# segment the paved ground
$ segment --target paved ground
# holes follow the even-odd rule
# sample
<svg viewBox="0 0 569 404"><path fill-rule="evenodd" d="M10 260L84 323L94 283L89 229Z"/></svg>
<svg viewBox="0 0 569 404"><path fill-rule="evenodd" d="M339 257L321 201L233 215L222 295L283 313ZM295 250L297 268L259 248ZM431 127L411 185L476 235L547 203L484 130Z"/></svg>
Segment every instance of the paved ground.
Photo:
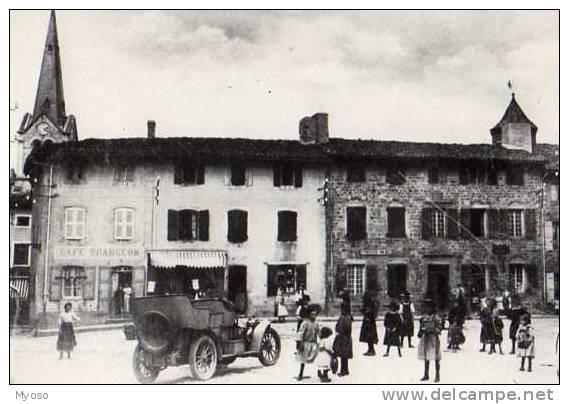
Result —
<svg viewBox="0 0 569 404"><path fill-rule="evenodd" d="M12 383L36 383L40 384L79 383L125 384L136 383L131 367L131 360L135 342L125 340L122 331L115 330L77 334L78 345L71 360L58 361L55 349L57 337L12 337L10 341L10 378ZM534 362L534 373L519 372L519 359L511 355L490 355L478 352L479 322L467 320L465 332L467 340L459 353L443 352L441 371L443 383L553 384L558 382L556 371L557 357L555 353L555 340L559 327L559 319L535 319L537 356ZM355 341L354 348L354 358L350 363L351 375L343 378L333 377L333 383L417 384L422 374L422 363L417 360L416 349L404 348L402 359L392 353L390 358L361 356L366 346ZM293 323L274 325L281 335L283 348L279 362L274 367L264 368L256 358L237 359L233 364L219 373L207 383L247 384L252 383L297 383L295 379L299 366L294 359ZM167 369L160 374L156 383L194 383L187 365ZM313 376L301 383L317 383L316 370L307 368L306 374ZM360 322L355 322L354 327L354 342L359 334ZM378 320L378 329L383 339L383 330ZM509 351L509 341L505 341L504 351ZM446 341L446 330L441 339ZM506 331L510 322L505 320ZM383 346L378 346L379 350L383 350Z"/></svg>

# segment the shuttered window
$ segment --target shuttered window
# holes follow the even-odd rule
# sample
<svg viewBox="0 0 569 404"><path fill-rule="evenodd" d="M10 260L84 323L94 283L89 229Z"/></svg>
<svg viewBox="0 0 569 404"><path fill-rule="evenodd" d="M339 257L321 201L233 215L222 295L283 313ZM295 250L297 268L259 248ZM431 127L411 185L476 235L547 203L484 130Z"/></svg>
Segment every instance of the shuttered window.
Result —
<svg viewBox="0 0 569 404"><path fill-rule="evenodd" d="M246 166L241 163L233 163L230 168L231 174L230 182L232 186L242 186L246 185L247 180L246 173Z"/></svg>
<svg viewBox="0 0 569 404"><path fill-rule="evenodd" d="M346 178L347 182L354 183L362 183L366 182L366 173L365 166L362 164L353 163L346 166Z"/></svg>
<svg viewBox="0 0 569 404"><path fill-rule="evenodd" d="M347 217L346 228L346 235L347 239L353 241L362 240L366 239L367 235L367 220L366 216L367 214L366 207L347 207L346 210Z"/></svg>
<svg viewBox="0 0 569 404"><path fill-rule="evenodd" d="M85 221L85 209L76 207L65 208L64 215L64 223L65 231L64 229L66 239L84 239Z"/></svg>
<svg viewBox="0 0 569 404"><path fill-rule="evenodd" d="M401 238L406 237L405 211L405 207L387 207L387 225L388 223L387 237L392 238Z"/></svg>
<svg viewBox="0 0 569 404"><path fill-rule="evenodd" d="M267 272L267 296L272 297L277 295L279 288L284 295L291 295L295 293L299 290L305 290L307 286L306 283L306 265L301 265L288 264L284 265L268 265Z"/></svg>
<svg viewBox="0 0 569 404"><path fill-rule="evenodd" d="M175 164L174 169L174 184L185 185L199 185L204 184L205 180L205 169L204 165L200 163L190 162L180 162Z"/></svg>
<svg viewBox="0 0 569 404"><path fill-rule="evenodd" d="M30 266L30 244L26 243L15 243L13 246L13 259L12 266Z"/></svg>
<svg viewBox="0 0 569 404"><path fill-rule="evenodd" d="M283 163L276 163L273 168L273 182L275 187L302 187L302 165L298 163L287 162Z"/></svg>
<svg viewBox="0 0 569 404"><path fill-rule="evenodd" d="M229 242L236 243L241 243L247 241L248 237L248 212L241 210L232 210L227 213L228 221L228 232L227 237Z"/></svg>
<svg viewBox="0 0 569 404"><path fill-rule="evenodd" d="M134 210L129 208L121 208L115 209L114 232L114 238L118 240L131 240L134 235Z"/></svg>
<svg viewBox="0 0 569 404"><path fill-rule="evenodd" d="M285 242L291 242L297 240L297 212L291 211L278 211L278 233L277 237L278 241Z"/></svg>
<svg viewBox="0 0 569 404"><path fill-rule="evenodd" d="M209 210L195 210L187 209L178 211L172 210L168 210L168 241L174 241L178 240L183 241L209 241Z"/></svg>

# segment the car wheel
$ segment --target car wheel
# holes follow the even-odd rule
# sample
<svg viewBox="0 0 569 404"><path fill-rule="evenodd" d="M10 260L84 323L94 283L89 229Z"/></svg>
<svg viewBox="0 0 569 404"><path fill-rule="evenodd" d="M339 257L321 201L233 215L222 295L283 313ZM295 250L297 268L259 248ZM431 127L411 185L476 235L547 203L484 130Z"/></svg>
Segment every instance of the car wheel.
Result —
<svg viewBox="0 0 569 404"><path fill-rule="evenodd" d="M141 383L146 384L153 383L156 379L160 372L160 368L153 366L149 366L151 353L149 353L139 346L137 346L134 352L133 357L133 368L136 379Z"/></svg>
<svg viewBox="0 0 569 404"><path fill-rule="evenodd" d="M194 378L201 380L208 380L214 375L216 371L218 355L215 343L211 337L207 335L201 335L190 345L189 362L190 369Z"/></svg>
<svg viewBox="0 0 569 404"><path fill-rule="evenodd" d="M259 357L259 361L265 366L272 366L277 362L280 355L281 347L281 343L280 338L277 332L272 328L268 327L265 331L262 337L260 346Z"/></svg>

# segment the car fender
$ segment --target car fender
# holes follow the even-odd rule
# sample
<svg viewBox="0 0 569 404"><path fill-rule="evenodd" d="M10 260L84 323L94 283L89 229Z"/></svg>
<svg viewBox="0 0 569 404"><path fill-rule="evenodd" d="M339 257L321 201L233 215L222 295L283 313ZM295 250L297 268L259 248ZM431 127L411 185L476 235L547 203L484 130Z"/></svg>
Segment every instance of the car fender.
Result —
<svg viewBox="0 0 569 404"><path fill-rule="evenodd" d="M255 328L252 335L250 346L251 351L259 352L261 344L263 334L265 333L265 330L272 326L268 320L260 320L259 324Z"/></svg>

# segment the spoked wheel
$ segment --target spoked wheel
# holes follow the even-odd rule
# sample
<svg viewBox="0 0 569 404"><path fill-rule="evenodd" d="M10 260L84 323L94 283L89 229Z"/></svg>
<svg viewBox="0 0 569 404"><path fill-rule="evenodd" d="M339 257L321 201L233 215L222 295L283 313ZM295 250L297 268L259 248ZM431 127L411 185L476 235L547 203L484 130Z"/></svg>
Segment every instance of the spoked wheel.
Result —
<svg viewBox="0 0 569 404"><path fill-rule="evenodd" d="M216 370L218 357L215 343L211 337L207 335L202 335L193 342L190 348L190 354L189 361L190 369L194 378L201 380L208 380L214 375Z"/></svg>
<svg viewBox="0 0 569 404"><path fill-rule="evenodd" d="M277 362L280 355L281 345L280 338L278 334L274 329L269 327L265 331L262 337L260 346L259 357L259 361L265 366L272 366Z"/></svg>
<svg viewBox="0 0 569 404"><path fill-rule="evenodd" d="M151 360L149 356L153 354L147 352L139 346L137 346L134 352L133 357L133 368L135 376L140 383L146 384L153 383L158 376L160 372L160 367L150 366Z"/></svg>

